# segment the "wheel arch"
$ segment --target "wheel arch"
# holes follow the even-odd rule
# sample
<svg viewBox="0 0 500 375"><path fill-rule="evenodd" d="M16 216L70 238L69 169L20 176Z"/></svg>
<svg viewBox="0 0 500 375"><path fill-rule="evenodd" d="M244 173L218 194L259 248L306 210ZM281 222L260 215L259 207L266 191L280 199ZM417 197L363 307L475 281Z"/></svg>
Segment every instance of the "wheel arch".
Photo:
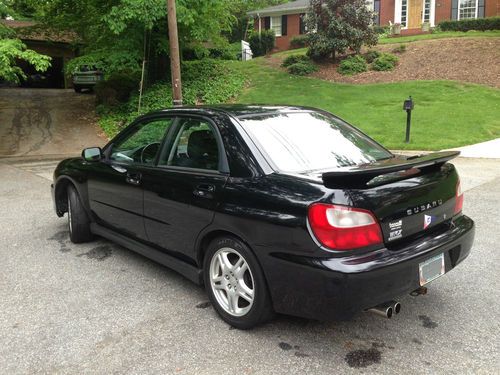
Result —
<svg viewBox="0 0 500 375"><path fill-rule="evenodd" d="M68 196L68 188L71 184L75 188L80 200L87 211L88 211L88 202L86 198L87 194L82 194L82 186L76 181L69 176L63 175L59 177L54 186L54 200L57 216L62 217L68 210L68 204L67 200Z"/></svg>

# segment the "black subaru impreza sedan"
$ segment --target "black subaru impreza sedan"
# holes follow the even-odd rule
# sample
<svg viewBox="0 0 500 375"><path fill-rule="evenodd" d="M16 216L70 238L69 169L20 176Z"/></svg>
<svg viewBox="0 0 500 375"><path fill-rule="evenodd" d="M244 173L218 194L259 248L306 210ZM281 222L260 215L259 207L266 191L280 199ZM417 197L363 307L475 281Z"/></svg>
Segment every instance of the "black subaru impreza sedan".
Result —
<svg viewBox="0 0 500 375"><path fill-rule="evenodd" d="M407 293L422 291L428 283L448 272L468 256L474 239L474 222L462 213L463 197L456 168L447 161L457 156L458 152L440 152L421 156L405 157L395 155L340 118L320 110L305 107L228 105L204 107L181 107L155 112L138 118L103 148L86 148L80 157L62 161L55 170L52 191L57 216L62 217L67 211L70 239L75 243L89 241L96 235L109 239L171 268L198 284L203 284L216 311L229 324L242 329L250 328L272 317L275 312L322 320L351 318L357 312L372 309L389 317L401 309L395 298Z"/></svg>

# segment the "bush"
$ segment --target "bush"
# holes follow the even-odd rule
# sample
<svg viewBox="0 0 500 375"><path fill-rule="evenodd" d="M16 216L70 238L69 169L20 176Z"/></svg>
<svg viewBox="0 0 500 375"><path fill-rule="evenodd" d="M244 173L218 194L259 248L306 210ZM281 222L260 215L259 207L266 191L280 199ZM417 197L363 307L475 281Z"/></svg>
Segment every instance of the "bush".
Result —
<svg viewBox="0 0 500 375"><path fill-rule="evenodd" d="M222 46L209 48L209 57L214 59L229 60L237 60L238 56L238 53L233 52L229 45L227 46Z"/></svg>
<svg viewBox="0 0 500 375"><path fill-rule="evenodd" d="M338 66L337 70L340 74L347 75L351 75L367 71L367 63L365 59L360 55L354 55L343 60Z"/></svg>
<svg viewBox="0 0 500 375"><path fill-rule="evenodd" d="M96 94L97 103L111 106L115 106L121 103L127 102L132 92L138 90L140 81L140 73L133 71L122 71L111 74L106 80L98 82L95 87L94 90Z"/></svg>
<svg viewBox="0 0 500 375"><path fill-rule="evenodd" d="M209 49L201 45L192 45L182 49L182 59L188 61L195 60L199 60L210 57L210 53Z"/></svg>
<svg viewBox="0 0 500 375"><path fill-rule="evenodd" d="M396 53L400 54L406 52L407 46L404 44L400 44L399 46L394 48L393 50L392 48L392 53Z"/></svg>
<svg viewBox="0 0 500 375"><path fill-rule="evenodd" d="M287 71L291 74L295 75L304 76L312 73L317 71L318 70L317 66L310 61L306 61L300 61L288 66Z"/></svg>
<svg viewBox="0 0 500 375"><path fill-rule="evenodd" d="M389 34L390 32L390 27L388 26L384 26L374 25L373 28L376 34L381 35L385 34Z"/></svg>
<svg viewBox="0 0 500 375"><path fill-rule="evenodd" d="M262 56L268 53L274 48L275 44L275 35L273 30L262 30L260 33L256 32L252 33L249 38L250 47L253 53L253 56Z"/></svg>
<svg viewBox="0 0 500 375"><path fill-rule="evenodd" d="M233 67L232 63L224 61L211 59L187 61L182 63L183 85L182 89L183 95L183 101L186 105L223 103L238 95L243 88L245 79L241 72ZM112 137L125 126L138 116L138 92L130 96L128 103L111 106L104 104L98 106L99 123L108 137ZM140 114L172 106L171 86L170 82L158 82L144 91L142 99Z"/></svg>
<svg viewBox="0 0 500 375"><path fill-rule="evenodd" d="M441 31L459 31L464 32L472 30L482 31L491 30L500 30L500 17L492 17L488 18L468 19L454 21L444 21L438 24Z"/></svg>
<svg viewBox="0 0 500 375"><path fill-rule="evenodd" d="M296 54L294 55L290 55L284 59L284 60L281 65L283 67L287 67L296 63L301 62L310 62L309 56Z"/></svg>
<svg viewBox="0 0 500 375"><path fill-rule="evenodd" d="M307 40L307 35L300 35L293 37L290 41L290 46L293 48L302 48L307 46L308 44Z"/></svg>
<svg viewBox="0 0 500 375"><path fill-rule="evenodd" d="M364 57L367 63L371 63L377 58L381 55L381 53L377 51L373 50L371 50L366 53L365 53Z"/></svg>
<svg viewBox="0 0 500 375"><path fill-rule="evenodd" d="M398 61L398 58L394 55L386 53L382 53L380 57L376 58L373 62L372 67L373 70L380 71L388 71L394 69Z"/></svg>

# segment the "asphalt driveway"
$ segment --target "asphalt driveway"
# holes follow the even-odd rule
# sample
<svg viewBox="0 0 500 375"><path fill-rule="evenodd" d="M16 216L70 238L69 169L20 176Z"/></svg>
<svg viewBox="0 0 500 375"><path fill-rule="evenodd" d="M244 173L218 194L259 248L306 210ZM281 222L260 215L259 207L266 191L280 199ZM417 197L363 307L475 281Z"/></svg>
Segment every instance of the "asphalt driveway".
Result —
<svg viewBox="0 0 500 375"><path fill-rule="evenodd" d="M499 309L500 215L500 162L495 160L459 159L457 164L462 172L465 194L465 212L477 221L477 237L471 256L455 270L432 283L428 295L418 297L402 296L403 312L390 321L363 312L351 322L323 323L282 316L266 325L250 331L233 330L217 317L203 290L168 269L121 247L100 239L88 244L76 245L69 242L65 219L58 219L53 212L49 194L50 172L56 162L48 160L3 159L0 163L0 205L2 212L0 219L0 373L86 373L241 374L432 373L500 373L500 313Z"/></svg>

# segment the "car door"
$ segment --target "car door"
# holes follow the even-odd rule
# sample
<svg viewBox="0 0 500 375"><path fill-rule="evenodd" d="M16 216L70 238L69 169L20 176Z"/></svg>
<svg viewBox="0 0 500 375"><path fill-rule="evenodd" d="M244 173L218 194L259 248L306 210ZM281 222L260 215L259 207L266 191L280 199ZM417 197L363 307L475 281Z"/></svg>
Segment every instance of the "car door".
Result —
<svg viewBox="0 0 500 375"><path fill-rule="evenodd" d="M217 206L220 201L224 186L228 177L227 161L220 135L215 124L207 118L192 116L183 116L178 118L175 126L169 137L168 143L160 155L158 165L153 172L147 175L143 180L144 192L144 212L146 231L150 241L163 249L192 257L197 237L201 230L212 222Z"/></svg>
<svg viewBox="0 0 500 375"><path fill-rule="evenodd" d="M90 206L99 223L129 236L144 240L148 240L144 229L143 210L143 196L142 177L154 163L164 140L165 136L173 122L172 118L163 117L145 119L137 122L122 134L105 150L106 158L92 167L88 177L88 190Z"/></svg>

